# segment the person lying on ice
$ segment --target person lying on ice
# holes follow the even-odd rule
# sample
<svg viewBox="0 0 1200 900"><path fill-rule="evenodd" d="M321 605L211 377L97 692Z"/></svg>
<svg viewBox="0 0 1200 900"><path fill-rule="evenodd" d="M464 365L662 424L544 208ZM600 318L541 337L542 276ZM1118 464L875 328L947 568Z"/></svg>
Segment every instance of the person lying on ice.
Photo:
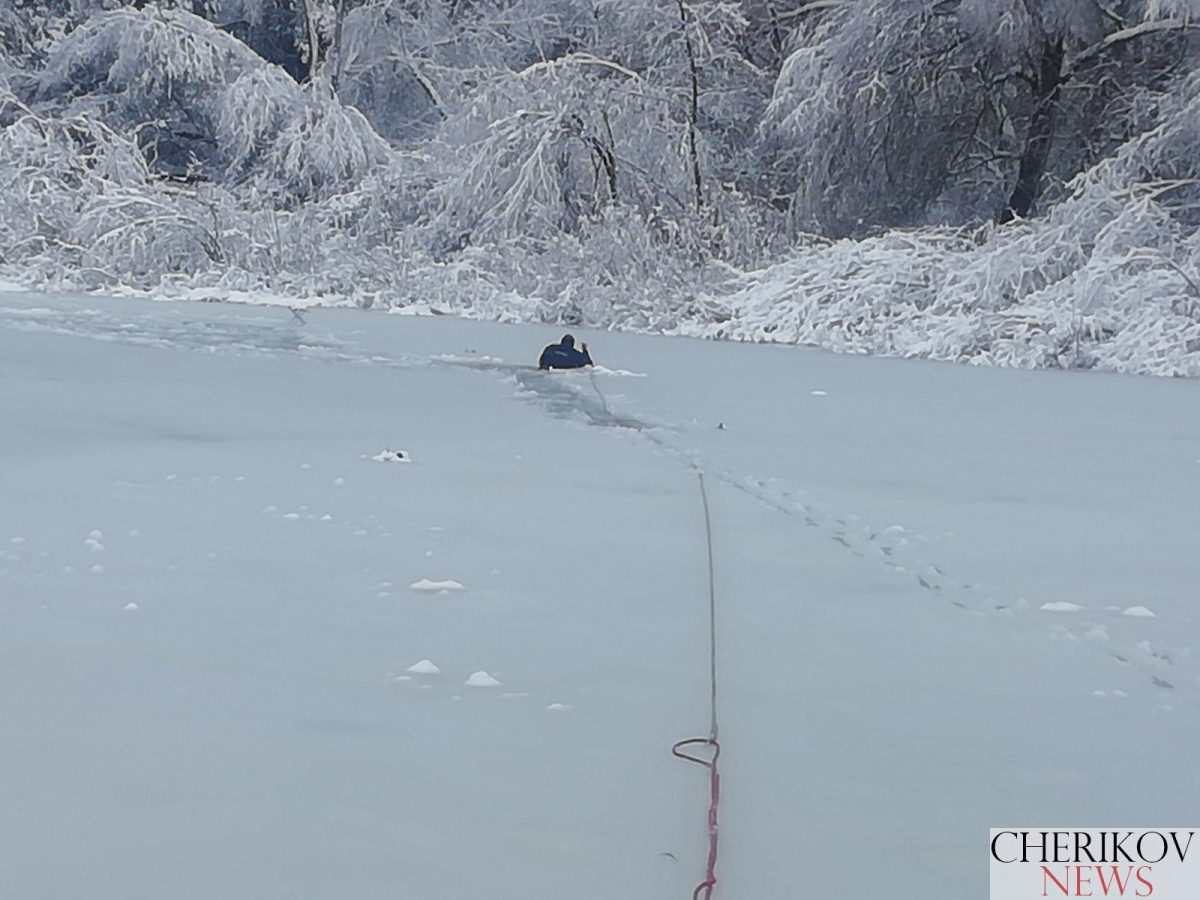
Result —
<svg viewBox="0 0 1200 900"><path fill-rule="evenodd" d="M539 369L569 369L580 368L593 365L586 343L581 344L582 350L576 350L574 346L574 339L572 335L566 333L558 344L548 345L543 351L539 360Z"/></svg>

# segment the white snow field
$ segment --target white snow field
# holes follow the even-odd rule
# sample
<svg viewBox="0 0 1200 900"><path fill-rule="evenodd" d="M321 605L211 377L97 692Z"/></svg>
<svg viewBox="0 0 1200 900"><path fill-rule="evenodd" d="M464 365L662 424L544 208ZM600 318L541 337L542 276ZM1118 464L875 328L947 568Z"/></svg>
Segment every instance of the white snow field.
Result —
<svg viewBox="0 0 1200 900"><path fill-rule="evenodd" d="M579 332L606 371L545 375L524 367L559 330L315 308L301 325L284 309L2 294L0 318L0 897L18 900L543 900L687 897L704 870L706 772L670 757L671 743L708 730L707 590L702 513L694 465L706 471L715 535L723 789L717 898L985 898L989 826L1193 824L1200 801L1200 415L1196 382L839 356L811 350ZM376 456L402 450L408 464L378 464Z"/></svg>

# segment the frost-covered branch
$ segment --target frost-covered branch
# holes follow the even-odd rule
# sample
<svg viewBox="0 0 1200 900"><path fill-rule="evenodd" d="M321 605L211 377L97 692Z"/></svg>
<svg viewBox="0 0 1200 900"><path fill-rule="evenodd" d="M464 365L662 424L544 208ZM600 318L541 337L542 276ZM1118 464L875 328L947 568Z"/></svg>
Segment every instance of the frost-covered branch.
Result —
<svg viewBox="0 0 1200 900"><path fill-rule="evenodd" d="M1070 57L1065 64L1066 74L1074 73L1091 60L1108 51L1118 44L1165 32L1175 32L1200 27L1184 19L1162 19L1164 20L1149 21L1115 31Z"/></svg>
<svg viewBox="0 0 1200 900"><path fill-rule="evenodd" d="M814 12L830 10L844 5L848 0L815 0L806 3L796 9L777 14L778 21L785 22L799 18Z"/></svg>

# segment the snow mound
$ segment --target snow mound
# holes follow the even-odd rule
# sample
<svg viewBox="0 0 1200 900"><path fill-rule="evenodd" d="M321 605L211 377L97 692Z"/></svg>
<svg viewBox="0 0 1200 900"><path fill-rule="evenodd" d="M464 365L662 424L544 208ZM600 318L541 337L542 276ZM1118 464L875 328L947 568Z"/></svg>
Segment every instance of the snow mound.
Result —
<svg viewBox="0 0 1200 900"><path fill-rule="evenodd" d="M427 579L422 579L409 585L410 590L426 592L451 591L460 591L465 589L463 584L453 580L438 581L434 581Z"/></svg>
<svg viewBox="0 0 1200 900"><path fill-rule="evenodd" d="M123 607L124 611L136 611L140 609L139 605L135 602L130 602Z"/></svg>
<svg viewBox="0 0 1200 900"><path fill-rule="evenodd" d="M1068 612L1070 613L1082 611L1086 608L1076 603L1060 601L1044 603L1039 609L1050 612Z"/></svg>
<svg viewBox="0 0 1200 900"><path fill-rule="evenodd" d="M643 378L648 377L648 373L635 372L622 369L613 369L599 365L594 365L591 370L597 374L618 377L630 377Z"/></svg>
<svg viewBox="0 0 1200 900"><path fill-rule="evenodd" d="M1148 608L1141 605L1137 605L1125 609L1122 614L1126 616L1145 618L1157 618L1156 614Z"/></svg>
<svg viewBox="0 0 1200 900"><path fill-rule="evenodd" d="M405 670L410 673L426 675L435 675L441 672L438 666L428 659L422 659Z"/></svg>
<svg viewBox="0 0 1200 900"><path fill-rule="evenodd" d="M481 363L504 364L504 357L485 355L434 354L431 359L439 362L472 364L470 363ZM397 312L397 308L391 308L388 313Z"/></svg>
<svg viewBox="0 0 1200 900"><path fill-rule="evenodd" d="M465 681L465 686L485 688L496 687L500 686L501 682L494 678L487 672L480 670L474 673Z"/></svg>

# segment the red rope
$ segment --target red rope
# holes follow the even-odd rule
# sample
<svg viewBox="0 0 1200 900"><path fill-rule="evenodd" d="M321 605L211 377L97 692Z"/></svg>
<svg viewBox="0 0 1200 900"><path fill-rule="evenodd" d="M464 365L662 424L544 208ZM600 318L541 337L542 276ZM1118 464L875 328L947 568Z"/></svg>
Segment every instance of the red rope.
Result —
<svg viewBox="0 0 1200 900"><path fill-rule="evenodd" d="M672 752L676 757L704 766L710 770L710 801L707 818L709 837L709 850L704 880L697 885L692 894L693 900L710 900L717 881L716 876L719 831L718 820L718 811L720 795L720 777L717 764L720 753L720 744L715 738L693 738L678 742L672 748ZM711 758L707 759L684 752L683 748L692 745L704 745L713 749Z"/></svg>
<svg viewBox="0 0 1200 900"><path fill-rule="evenodd" d="M718 808L720 792L719 788L720 778L716 762L719 751L719 744L714 743L714 755L710 769L710 804L708 814L709 842L710 844L705 879L693 892L693 900L699 900L702 891L704 900L708 900L711 896L716 883L716 869L718 846Z"/></svg>

